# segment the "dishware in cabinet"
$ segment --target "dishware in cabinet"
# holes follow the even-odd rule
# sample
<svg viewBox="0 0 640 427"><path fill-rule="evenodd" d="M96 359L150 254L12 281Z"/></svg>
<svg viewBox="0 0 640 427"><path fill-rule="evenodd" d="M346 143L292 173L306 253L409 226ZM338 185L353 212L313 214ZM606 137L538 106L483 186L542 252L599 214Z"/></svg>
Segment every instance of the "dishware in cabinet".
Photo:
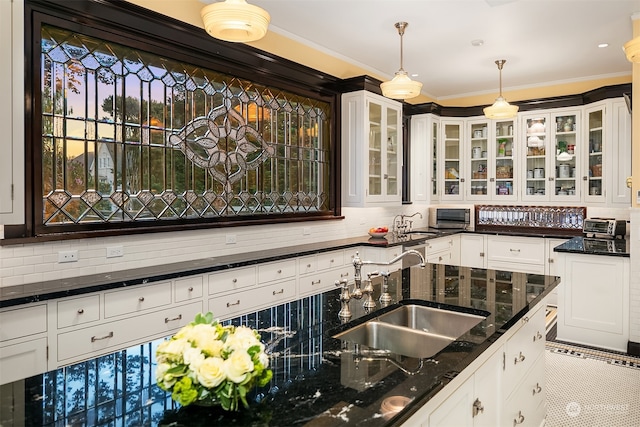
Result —
<svg viewBox="0 0 640 427"><path fill-rule="evenodd" d="M440 152L443 159L441 163L443 168L441 172L443 178L442 183L441 200L462 200L464 193L463 186L465 182L463 167L463 155L462 151L463 131L463 121L455 121L441 120L442 138L442 148Z"/></svg>
<svg viewBox="0 0 640 427"><path fill-rule="evenodd" d="M585 186L583 189L586 201L596 202L600 202L604 201L605 190L603 174L603 162L605 122L605 108L603 105L591 108L585 110L586 140L587 146L586 152L582 154L586 159L584 163L585 167L583 171L582 179Z"/></svg>
<svg viewBox="0 0 640 427"><path fill-rule="evenodd" d="M552 163L552 167L551 171L555 171L555 186L550 189L551 199L562 201L575 201L580 200L580 164L579 159L583 148L579 134L579 128L580 113L576 111L566 111L550 116L555 124L552 131L554 147L553 156L550 157Z"/></svg>
<svg viewBox="0 0 640 427"><path fill-rule="evenodd" d="M492 190L488 178L492 175L489 166L489 142L490 138L489 131L489 121L485 120L480 121L471 121L467 122L468 139L471 144L465 144L469 170L469 184L466 188L467 194L467 198L471 200L476 199L490 199Z"/></svg>
<svg viewBox="0 0 640 427"><path fill-rule="evenodd" d="M522 116L522 121L524 132L525 149L524 158L524 166L522 170L523 177L522 182L524 183L523 200L548 200L547 172L547 163L548 129L549 115L534 115L532 116Z"/></svg>
<svg viewBox="0 0 640 427"><path fill-rule="evenodd" d="M516 124L514 120L494 121L495 129L495 133L492 139L490 154L492 159L492 175L490 181L494 190L492 199L497 200L516 200L517 197L515 175L516 167L514 160L518 154L517 146L514 139Z"/></svg>
<svg viewBox="0 0 640 427"><path fill-rule="evenodd" d="M342 180L343 206L358 206L377 205L401 201L402 140L401 103L366 91L357 91L342 95L342 156L345 173Z"/></svg>

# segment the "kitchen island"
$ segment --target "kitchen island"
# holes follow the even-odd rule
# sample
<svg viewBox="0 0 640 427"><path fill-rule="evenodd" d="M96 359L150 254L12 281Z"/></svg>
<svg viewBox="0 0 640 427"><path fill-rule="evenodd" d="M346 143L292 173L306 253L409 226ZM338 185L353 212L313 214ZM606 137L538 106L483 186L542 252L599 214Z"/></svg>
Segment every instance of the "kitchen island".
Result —
<svg viewBox="0 0 640 427"><path fill-rule="evenodd" d="M548 294L560 282L557 277L443 265L428 264L424 270L416 266L393 272L387 281L394 303L411 298L444 308L453 305L490 312L486 319L431 358L419 359L354 346L332 337L345 326L338 317L340 289L331 290L257 312L248 313L230 320L233 324L244 324L258 329L267 346L274 375L271 383L251 396L251 408L236 414L226 414L211 408L190 407L178 408L166 393L154 384L154 353L158 340L5 385L2 390L1 425L121 425L167 426L254 425L290 426L298 425L319 426L364 425L371 426L428 424L428 419L449 400L447 396L461 392L468 383L469 371L490 353L496 355L504 369L527 365L522 373L507 372L492 381L501 381L502 387L486 387L493 390L514 388L514 392L505 392L504 399L520 401L518 389L531 375L541 357L529 357L526 346L515 352L515 361L504 364L504 360L510 361L515 347L505 340L519 328L535 335L533 341L544 342L544 327L533 321ZM361 299L349 302L354 322L377 314L364 311ZM498 411L498 419L504 419L511 408L505 403L492 408L485 404L485 412ZM380 297L382 278L373 279L375 301ZM403 409L396 414L388 403L402 402ZM424 412L437 401L445 402ZM540 414L540 403L534 410Z"/></svg>

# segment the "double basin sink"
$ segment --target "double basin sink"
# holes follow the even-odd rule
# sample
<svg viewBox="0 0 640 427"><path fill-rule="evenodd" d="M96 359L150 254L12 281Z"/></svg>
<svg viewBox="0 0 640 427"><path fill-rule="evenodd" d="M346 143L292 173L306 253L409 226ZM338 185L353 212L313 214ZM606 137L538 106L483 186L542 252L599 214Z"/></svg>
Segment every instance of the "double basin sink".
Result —
<svg viewBox="0 0 640 427"><path fill-rule="evenodd" d="M432 357L484 320L490 313L485 311L419 300L404 300L377 313L368 316L363 320L357 319L343 326L342 330L332 337L371 348L411 357L424 359Z"/></svg>

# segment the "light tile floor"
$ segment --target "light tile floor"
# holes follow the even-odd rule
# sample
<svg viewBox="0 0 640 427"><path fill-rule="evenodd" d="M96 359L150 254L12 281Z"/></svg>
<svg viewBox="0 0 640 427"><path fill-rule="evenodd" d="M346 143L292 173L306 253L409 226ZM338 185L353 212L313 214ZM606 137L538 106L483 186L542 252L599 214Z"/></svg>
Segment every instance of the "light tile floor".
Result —
<svg viewBox="0 0 640 427"><path fill-rule="evenodd" d="M548 340L545 353L547 390L547 408L546 427L640 427L640 359L624 354L599 350Z"/></svg>

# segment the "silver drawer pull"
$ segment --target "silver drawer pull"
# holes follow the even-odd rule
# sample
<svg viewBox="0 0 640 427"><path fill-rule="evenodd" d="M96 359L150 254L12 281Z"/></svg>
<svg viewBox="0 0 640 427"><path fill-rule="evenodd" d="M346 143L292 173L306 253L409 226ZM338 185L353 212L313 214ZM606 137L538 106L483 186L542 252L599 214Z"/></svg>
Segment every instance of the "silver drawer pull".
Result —
<svg viewBox="0 0 640 427"><path fill-rule="evenodd" d="M140 302L144 302L145 298L143 297L139 297L138 300Z"/></svg>
<svg viewBox="0 0 640 427"><path fill-rule="evenodd" d="M171 318L165 318L164 322L167 323L174 321L177 321L182 319L182 315L180 313L178 316Z"/></svg>
<svg viewBox="0 0 640 427"><path fill-rule="evenodd" d="M279 291L274 291L272 292L274 296L279 294L283 294L284 293L284 289L280 289Z"/></svg>
<svg viewBox="0 0 640 427"><path fill-rule="evenodd" d="M520 362L522 362L526 359L524 355L520 352L518 357L514 358L514 364L516 364Z"/></svg>
<svg viewBox="0 0 640 427"><path fill-rule="evenodd" d="M513 425L515 426L524 422L525 418L522 414L520 410L518 416L518 417L514 419L514 421Z"/></svg>
<svg viewBox="0 0 640 427"><path fill-rule="evenodd" d="M520 249L516 249L510 248L510 251L513 252L519 253L520 251Z"/></svg>
<svg viewBox="0 0 640 427"><path fill-rule="evenodd" d="M278 274L281 274L282 272L281 268L280 270L279 268L277 271Z"/></svg>
<svg viewBox="0 0 640 427"><path fill-rule="evenodd" d="M84 309L80 308L82 309L78 309L77 311L78 315L79 313L80 315L84 313Z"/></svg>
<svg viewBox="0 0 640 427"><path fill-rule="evenodd" d="M533 338L533 340L534 342L539 340L543 338L543 335L538 331L537 331Z"/></svg>
<svg viewBox="0 0 640 427"><path fill-rule="evenodd" d="M194 288L193 287L189 287L188 290L188 292L193 292Z"/></svg>
<svg viewBox="0 0 640 427"><path fill-rule="evenodd" d="M349 273L347 272L343 273L342 274L341 272L340 277L348 277L349 275Z"/></svg>
<svg viewBox="0 0 640 427"><path fill-rule="evenodd" d="M104 336L100 337L92 336L91 338L91 342L96 342L96 341L108 339L113 337L114 335L113 331L110 332L110 333Z"/></svg>
<svg viewBox="0 0 640 427"><path fill-rule="evenodd" d="M227 302L226 306L228 307L235 306L240 304L240 300L238 300L234 303L231 303Z"/></svg>
<svg viewBox="0 0 640 427"><path fill-rule="evenodd" d="M235 279L232 279L232 283L237 283L238 279L237 281L237 278L233 278Z"/></svg>
<svg viewBox="0 0 640 427"><path fill-rule="evenodd" d="M529 319L529 318L530 317L526 316L522 318L522 322L524 323L528 323Z"/></svg>
<svg viewBox="0 0 640 427"><path fill-rule="evenodd" d="M313 285L317 285L321 283L321 282L320 278L319 280L315 281L312 280L311 284Z"/></svg>
<svg viewBox="0 0 640 427"><path fill-rule="evenodd" d="M539 385L539 383L536 383L536 385L533 390L533 395L534 395L538 394L542 392L542 388Z"/></svg>

